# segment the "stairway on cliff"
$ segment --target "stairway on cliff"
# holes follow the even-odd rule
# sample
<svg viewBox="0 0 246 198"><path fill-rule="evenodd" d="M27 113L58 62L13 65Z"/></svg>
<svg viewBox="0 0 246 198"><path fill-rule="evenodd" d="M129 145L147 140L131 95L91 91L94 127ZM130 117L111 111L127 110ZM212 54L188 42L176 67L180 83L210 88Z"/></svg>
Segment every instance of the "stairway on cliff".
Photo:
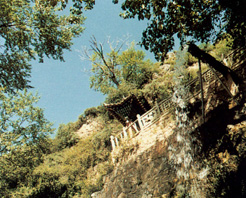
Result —
<svg viewBox="0 0 246 198"><path fill-rule="evenodd" d="M244 168L246 164L246 104L244 98L244 94L246 90L244 85L239 99L241 104L237 105L230 97L225 97L226 93L222 86L218 83L208 89L206 100L207 104L206 113L206 122L195 127L192 134L196 136L201 147L197 153L196 160L202 163L210 169L205 183L208 185L202 186L203 190L201 197L242 197L246 196L246 173ZM180 197L189 195L189 190L183 188L182 182L176 176L175 171L168 161L168 146L177 142L174 136L176 128L174 120L170 117L161 119L155 125L143 131L137 136L121 145L112 155L115 161L115 166L113 171L104 178L104 186L103 190L92 194L92 197L113 197L117 198L130 197ZM190 109L191 117L199 117L201 114L196 115L198 100L193 100ZM197 121L194 118L193 122Z"/></svg>

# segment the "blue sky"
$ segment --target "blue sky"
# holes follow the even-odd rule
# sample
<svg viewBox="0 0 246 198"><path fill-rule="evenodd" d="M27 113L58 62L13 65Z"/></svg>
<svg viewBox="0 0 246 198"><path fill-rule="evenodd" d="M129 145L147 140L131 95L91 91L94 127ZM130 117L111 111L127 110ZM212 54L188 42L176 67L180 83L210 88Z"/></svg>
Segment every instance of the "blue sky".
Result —
<svg viewBox="0 0 246 198"><path fill-rule="evenodd" d="M91 66L90 61L81 61L79 50L81 50L83 45L89 47L89 41L92 35L94 35L98 41L103 42L110 36L111 40L115 41L124 37L128 34L130 35L129 41L135 41L137 42L141 40L142 31L146 28L147 22L141 22L136 19L125 20L118 16L121 11L120 5L114 5L111 0L101 0L96 2L94 9L90 11L86 11L84 14L87 18L84 25L85 29L84 33L78 38L74 39L74 44L71 51L65 51L64 56L65 62L56 61L51 59L45 59L44 63L38 63L38 61L33 61L32 64L33 69L32 70L31 85L35 87L31 92L38 92L41 97L38 106L45 109L45 117L50 121L54 123L54 127L57 128L62 123L73 122L77 120L78 116L82 114L84 110L90 107L97 106L103 103L104 99L103 95L89 88L89 74L83 70L89 70ZM153 56L147 52L147 57L154 61Z"/></svg>

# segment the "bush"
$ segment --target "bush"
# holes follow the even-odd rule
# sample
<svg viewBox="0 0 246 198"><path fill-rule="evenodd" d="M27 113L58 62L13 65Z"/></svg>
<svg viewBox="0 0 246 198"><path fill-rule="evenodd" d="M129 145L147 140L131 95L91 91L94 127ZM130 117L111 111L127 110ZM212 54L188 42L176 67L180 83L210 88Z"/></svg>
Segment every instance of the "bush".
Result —
<svg viewBox="0 0 246 198"><path fill-rule="evenodd" d="M97 107L93 107L86 109L84 112L84 116L87 117L94 117L94 118L98 116L102 113L102 109L101 109Z"/></svg>
<svg viewBox="0 0 246 198"><path fill-rule="evenodd" d="M30 197L71 197L75 196L80 197L89 197L92 193L101 189L103 185L102 177L112 171L112 168L110 154L111 147L110 142L111 128L109 127L102 131L91 136L85 139L80 140L76 145L71 148L66 148L58 152L49 155L45 157L44 163L36 168L29 183L30 193Z"/></svg>
<svg viewBox="0 0 246 198"><path fill-rule="evenodd" d="M54 151L58 151L63 149L72 147L73 146L78 142L78 138L76 134L75 133L78 129L77 130L76 124L72 123L67 123L69 124L60 124L60 125L56 134L56 136L54 140L53 139L54 145Z"/></svg>

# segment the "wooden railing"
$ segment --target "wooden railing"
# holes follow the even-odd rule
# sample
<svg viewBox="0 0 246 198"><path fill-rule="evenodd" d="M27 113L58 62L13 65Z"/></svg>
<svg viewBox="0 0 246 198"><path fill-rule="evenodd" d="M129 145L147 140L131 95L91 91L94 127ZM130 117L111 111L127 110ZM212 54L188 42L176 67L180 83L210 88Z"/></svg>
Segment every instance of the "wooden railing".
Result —
<svg viewBox="0 0 246 198"><path fill-rule="evenodd" d="M148 111L142 115L137 115L137 120L131 123L129 123L127 127L123 127L123 131L119 132L116 136L111 136L111 140L112 148L113 150L118 146L124 141L127 139L132 138L136 136L142 131L149 127L155 123L162 117L168 116L171 112L172 113L175 106L174 102L172 101L172 97L170 97L158 103L156 103L156 105ZM187 100L188 99L189 99L197 97L201 92L201 90L199 86L199 78L195 78L187 83L185 86L189 91ZM215 72L215 73L209 69L202 73L203 86L206 87L209 83L211 86L211 84L216 82L216 74L220 79L222 76L219 72ZM236 70L240 69L240 64L236 64L231 67L231 69Z"/></svg>

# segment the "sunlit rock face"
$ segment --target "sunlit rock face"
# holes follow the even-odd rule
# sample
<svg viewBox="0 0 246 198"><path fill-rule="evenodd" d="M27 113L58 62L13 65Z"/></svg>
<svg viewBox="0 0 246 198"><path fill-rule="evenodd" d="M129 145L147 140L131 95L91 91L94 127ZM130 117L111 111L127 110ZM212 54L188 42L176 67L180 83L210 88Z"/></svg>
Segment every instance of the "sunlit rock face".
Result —
<svg viewBox="0 0 246 198"><path fill-rule="evenodd" d="M120 198L127 197L131 198L146 197L227 197L246 197L246 174L245 170L246 162L246 104L244 99L238 106L233 100L228 100L228 96L219 83L211 85L205 94L206 104L205 108L206 116L206 122L200 125L192 123L188 106L189 106L186 95L188 92L183 85L182 74L182 67L177 67L178 74L175 79L177 85L174 91L173 100L177 107L171 116L175 123L173 127L169 127L168 136L165 136L167 129L171 122L166 122L166 128L155 130L149 130L142 132L135 139L139 138L139 147L132 147L128 153L124 153L125 158L116 163L114 170L109 175L105 176L103 191L92 193L92 197L103 198ZM241 75L244 80L246 77L246 69ZM127 150L122 147L122 152ZM245 90L242 94L245 96Z"/></svg>
<svg viewBox="0 0 246 198"><path fill-rule="evenodd" d="M109 175L105 177L105 185L103 190L99 192L94 193L91 197L102 198L108 198L127 197L131 198L148 197L160 197L166 194L167 196L172 191L173 185L173 180L175 179L175 175L172 168L169 164L167 158L167 152L166 143L162 142L158 142L152 147L140 155L133 157L115 168L113 172Z"/></svg>

